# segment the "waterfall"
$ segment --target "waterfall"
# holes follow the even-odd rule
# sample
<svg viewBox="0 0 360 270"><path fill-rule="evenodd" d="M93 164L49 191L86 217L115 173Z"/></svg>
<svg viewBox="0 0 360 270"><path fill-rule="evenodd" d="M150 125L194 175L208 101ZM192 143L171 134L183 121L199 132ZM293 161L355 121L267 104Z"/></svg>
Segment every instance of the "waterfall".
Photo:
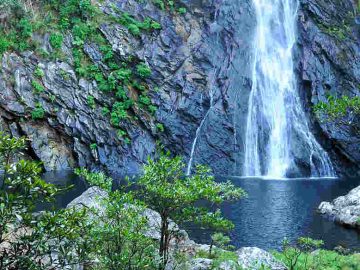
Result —
<svg viewBox="0 0 360 270"><path fill-rule="evenodd" d="M296 19L298 4L298 0L253 0L256 12L257 25L254 43L254 62L252 78L253 83L248 104L248 113L245 138L245 156L243 172L244 176L265 176L277 178L286 177L287 172L294 161L292 154L292 136L295 131L302 137L309 151L308 164L310 164L312 176L334 176L332 165L327 154L318 143L309 128L306 119L297 91L294 70L292 50L296 40ZM315 156L318 162L314 163Z"/></svg>

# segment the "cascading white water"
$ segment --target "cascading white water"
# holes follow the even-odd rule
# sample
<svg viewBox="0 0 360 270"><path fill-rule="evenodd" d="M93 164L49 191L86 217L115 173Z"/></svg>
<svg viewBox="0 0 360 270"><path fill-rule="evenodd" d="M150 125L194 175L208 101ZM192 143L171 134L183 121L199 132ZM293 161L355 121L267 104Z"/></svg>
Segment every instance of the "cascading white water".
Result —
<svg viewBox="0 0 360 270"><path fill-rule="evenodd" d="M292 50L296 40L296 19L298 0L253 0L256 11L257 24L254 45L254 63L252 79L253 83L249 99L245 144L245 158L243 175L248 176L267 176L277 178L284 178L293 160L291 153L291 138L292 132L299 132L310 150L309 161L312 176L334 176L331 162L327 154L318 143L310 131L297 93L294 71ZM313 154L321 161L314 167Z"/></svg>

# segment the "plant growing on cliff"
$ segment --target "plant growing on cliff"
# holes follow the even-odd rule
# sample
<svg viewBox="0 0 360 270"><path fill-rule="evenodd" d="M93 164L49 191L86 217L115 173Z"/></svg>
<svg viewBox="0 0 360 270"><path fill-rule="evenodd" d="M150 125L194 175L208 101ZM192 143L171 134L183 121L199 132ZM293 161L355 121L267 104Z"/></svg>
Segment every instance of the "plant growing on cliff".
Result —
<svg viewBox="0 0 360 270"><path fill-rule="evenodd" d="M42 119L45 117L45 111L40 103L36 103L35 108L32 110L31 115L31 116L33 120Z"/></svg>
<svg viewBox="0 0 360 270"><path fill-rule="evenodd" d="M225 201L236 200L245 195L245 192L241 189L228 182L217 183L211 173L210 169L204 166L197 166L196 171L193 175L188 176L184 173L186 166L181 157L170 158L169 153L162 153L157 160L148 159L148 164L143 166L144 173L136 183L139 186L138 195L150 208L156 210L161 215L161 224L159 224L160 235L159 250L159 255L162 259L158 269L165 269L169 259L169 249L170 241L176 237L177 230L171 222L170 219L176 222L194 222L200 224L205 227L224 230L230 229L234 226L230 221L222 217L220 210L214 210L214 206L218 205ZM200 200L205 200L212 206L200 206L196 204Z"/></svg>
<svg viewBox="0 0 360 270"><path fill-rule="evenodd" d="M344 126L348 126L353 128L360 135L360 130L353 124L353 120L360 115L360 96L355 96L351 98L347 96L342 96L341 98L337 98L333 96L329 95L326 102L319 102L314 108L317 118L323 121L328 122L333 122Z"/></svg>

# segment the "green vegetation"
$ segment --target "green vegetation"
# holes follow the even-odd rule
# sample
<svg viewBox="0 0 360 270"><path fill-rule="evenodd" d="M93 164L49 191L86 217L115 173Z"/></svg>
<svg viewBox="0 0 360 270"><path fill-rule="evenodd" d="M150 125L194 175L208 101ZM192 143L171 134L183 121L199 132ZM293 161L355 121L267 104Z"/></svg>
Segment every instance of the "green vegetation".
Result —
<svg viewBox="0 0 360 270"><path fill-rule="evenodd" d="M145 78L149 77L151 74L151 70L145 63L141 63L136 66L137 72L138 73L140 77Z"/></svg>
<svg viewBox="0 0 360 270"><path fill-rule="evenodd" d="M96 105L94 97L89 95L87 98L87 102L88 106L92 109L95 109L96 107Z"/></svg>
<svg viewBox="0 0 360 270"><path fill-rule="evenodd" d="M317 118L325 122L333 122L339 125L351 127L356 134L360 134L360 130L357 126L353 124L353 118L360 114L360 97L356 96L351 98L346 96L342 96L341 98L336 98L332 96L328 96L327 102L319 102L314 108Z"/></svg>
<svg viewBox="0 0 360 270"><path fill-rule="evenodd" d="M157 160L148 159L148 164L143 167L144 174L136 181L138 188L139 197L152 209L158 212L161 218L159 255L161 259L161 264L159 268L164 270L169 260L169 251L170 241L176 233L170 224L170 219L176 222L194 222L204 227L211 228L215 230L227 231L233 228L233 224L228 220L223 218L220 209L214 210L215 206L226 201L236 200L245 195L245 192L241 189L237 188L229 182L217 183L208 168L203 166L197 166L195 174L187 177L184 172L186 165L180 157L170 158L169 154L161 154ZM211 209L205 206L198 206L196 203L200 200L206 200L212 204Z"/></svg>
<svg viewBox="0 0 360 270"><path fill-rule="evenodd" d="M360 258L359 254L349 255L342 255L334 251L318 249L323 245L323 241L319 240L315 240L310 238L303 238L299 238L296 245L291 245L286 239L283 243L283 248L282 252L274 252L274 256L280 260L285 263L289 270L299 270L322 269L359 269L360 265Z"/></svg>
<svg viewBox="0 0 360 270"><path fill-rule="evenodd" d="M35 107L32 111L31 114L32 119L35 120L39 119L43 119L45 115L45 111L40 103L36 103Z"/></svg>
<svg viewBox="0 0 360 270"><path fill-rule="evenodd" d="M180 157L170 158L168 154L161 154L157 160L150 160L144 167L144 173L136 183L138 188L125 192L126 187L113 191L112 179L100 172L91 172L83 168L76 169L76 174L85 179L90 186L100 186L109 196L95 198L99 202L93 207L85 207L80 204L70 208L54 210L45 210L35 215L36 206L42 203L53 204L56 194L65 191L51 184L47 184L40 176L42 169L38 162L17 159L26 148L27 142L24 137L15 138L0 132L0 158L2 171L0 185L0 269L67 269L74 265L79 264L91 270L125 269L130 270L163 270L169 258L169 243L177 237L178 230L170 220L184 222L188 221L195 222L219 231L225 231L233 226L230 222L223 218L215 206L224 201L238 198L244 195L243 191L234 187L229 183L216 183L206 167L198 166L196 174L188 177L183 174L184 164ZM295 246L284 240L282 252L274 252L274 256L286 264L290 270L331 269L360 269L360 254L343 255L338 252L318 249L323 245L322 241L309 238L300 238ZM212 251L198 251L196 257L209 258L213 260L212 269L219 269L221 262L232 261L236 269L241 269L237 265L237 253L223 249L233 249L228 245L230 238L218 232L212 235ZM148 205L160 212L160 227L149 227L146 215ZM183 270L181 264L188 258L173 245L173 264ZM155 229L161 232L159 241L149 237L149 229ZM197 203L202 198L210 202L211 208Z"/></svg>
<svg viewBox="0 0 360 270"><path fill-rule="evenodd" d="M15 155L20 154L26 147L26 140L24 137L18 138L13 138L3 133L0 133L0 147L1 169L5 172L1 175L0 196L0 269L47 269L52 263L52 265L63 269L66 260L70 259L70 253L79 248L79 242L73 241L75 236L79 234L81 230L86 230L82 211L76 212L68 210L61 210L56 213L50 212L45 212L38 215L33 215L36 206L40 203L49 202L53 201L54 196L61 191L52 184L48 184L39 177L42 170L40 164L36 162L25 160L21 160L17 162L13 162ZM51 251L58 252L58 258L53 261L45 260ZM77 258L82 258L80 253ZM76 259L71 261L76 264Z"/></svg>
<svg viewBox="0 0 360 270"><path fill-rule="evenodd" d="M44 72L41 68L37 67L34 72L34 76L36 76L38 78L42 78L44 76Z"/></svg>
<svg viewBox="0 0 360 270"><path fill-rule="evenodd" d="M90 149L92 150L96 150L97 148L97 144L96 143L92 143L91 145L90 143Z"/></svg>
<svg viewBox="0 0 360 270"><path fill-rule="evenodd" d="M154 4L155 4L162 10L169 10L173 12L175 12L176 10L180 13L178 14L184 15L186 12L186 8L179 5L178 1L168 0L152 0Z"/></svg>
<svg viewBox="0 0 360 270"><path fill-rule="evenodd" d="M164 132L165 129L164 128L163 124L159 123L157 123L156 126L157 130L161 131L159 132Z"/></svg>
<svg viewBox="0 0 360 270"><path fill-rule="evenodd" d="M181 14L186 14L187 11L186 8L182 7L178 9L178 12Z"/></svg>
<svg viewBox="0 0 360 270"><path fill-rule="evenodd" d="M144 204L134 199L131 193L125 194L119 191L114 191L109 194L109 198L105 199L102 203L105 211L95 211L96 218L100 221L91 229L90 234L94 248L94 256L98 258L99 264L97 267L91 269L104 269L153 270L157 270L156 249L156 243L150 238L144 236L147 224L147 220L143 213L145 210Z"/></svg>
<svg viewBox="0 0 360 270"><path fill-rule="evenodd" d="M86 182L90 184L90 186L97 186L106 191L111 191L112 187L112 179L109 177L108 177L103 173L102 172L98 173L93 173L84 168L79 168L75 169L75 174L82 177L86 180Z"/></svg>
<svg viewBox="0 0 360 270"><path fill-rule="evenodd" d="M209 251L209 256L211 259L212 255L213 247L215 244L217 248L226 249L224 250L230 249L234 248L233 247L229 245L229 244L231 240L229 237L220 232L216 232L218 233L214 233L211 237L211 241Z"/></svg>
<svg viewBox="0 0 360 270"><path fill-rule="evenodd" d="M36 80L32 80L31 84L33 88L34 93L39 94L43 92L44 92L45 89L43 85L37 81Z"/></svg>
<svg viewBox="0 0 360 270"><path fill-rule="evenodd" d="M71 34L73 38L72 45L73 62L76 73L80 77L96 81L97 87L102 93L107 95L112 102L110 113L105 113L109 118L109 123L118 130L124 123L136 120L129 111L135 106L151 115L155 113L156 109L148 95L151 90L145 81L151 74L151 69L139 59L132 56L120 59L114 56L111 46L99 29L100 24L120 24L129 29L132 34L137 36L161 29L161 25L157 22L150 18L145 18L141 21L111 5L117 16L105 16L100 10L97 5L89 0L41 0L31 5L21 0L7 0L0 4L0 10L4 10L5 23L0 26L0 55L7 51L15 51L34 50L40 56L54 60L62 57L61 48L66 35ZM50 32L49 41L55 52L50 55L43 52L38 46L38 41L33 40L34 33L42 35ZM87 55L83 49L84 44L92 44L102 55L101 64L93 62ZM39 81L33 80L32 84L35 95L44 91L44 87ZM38 68L34 72L34 76L40 79L44 76L44 72ZM96 104L90 95L87 100L89 106L94 109ZM125 143L131 142L126 133L121 138ZM63 79L69 79L69 75L62 72Z"/></svg>
<svg viewBox="0 0 360 270"><path fill-rule="evenodd" d="M63 41L63 35L59 33L52 33L50 36L49 41L51 45L54 49L60 49L62 45Z"/></svg>
<svg viewBox="0 0 360 270"><path fill-rule="evenodd" d="M356 96L352 98L346 97L348 96L343 96L340 98L336 98L333 96L328 96L327 98L327 102L319 102L315 107L315 112L319 113L323 113L327 115L331 121L332 120L346 116L349 112L356 114L360 114L360 97Z"/></svg>
<svg viewBox="0 0 360 270"><path fill-rule="evenodd" d="M146 18L141 22L135 19L129 14L125 12L122 12L116 9L115 9L119 16L113 19L116 21L120 24L124 26L128 29L130 33L138 37L141 33L141 31L146 31L157 30L161 29L161 25L157 22L153 20L150 18Z"/></svg>
<svg viewBox="0 0 360 270"><path fill-rule="evenodd" d="M84 265L89 269L124 269L133 270L148 269L153 270L157 269L156 248L155 241L143 235L147 222L142 214L145 206L140 202L134 199L131 193L126 194L119 191L110 192L112 180L101 173L91 173L83 169L76 171L93 185L99 185L109 191L109 198L99 199L99 204L105 210L101 211L96 208L76 207L42 212L34 215L35 207L40 203L52 203L55 197L61 190L53 185L45 182L40 176L42 170L40 164L30 161L22 160L13 163L14 156L26 149L26 138L14 138L0 132L0 146L1 168L5 172L1 175L0 196L0 269L70 269L73 265L80 264Z"/></svg>

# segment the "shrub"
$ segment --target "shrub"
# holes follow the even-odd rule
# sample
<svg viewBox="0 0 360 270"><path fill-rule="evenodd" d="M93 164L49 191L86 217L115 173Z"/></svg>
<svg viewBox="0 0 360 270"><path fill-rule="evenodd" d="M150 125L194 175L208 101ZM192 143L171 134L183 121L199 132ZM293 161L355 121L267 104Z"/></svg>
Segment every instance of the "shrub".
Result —
<svg viewBox="0 0 360 270"><path fill-rule="evenodd" d="M161 131L159 132L164 132L164 128L163 124L159 123L157 123L156 126L157 130Z"/></svg>
<svg viewBox="0 0 360 270"><path fill-rule="evenodd" d="M181 14L186 14L187 11L186 8L182 7L178 9L178 12Z"/></svg>
<svg viewBox="0 0 360 270"><path fill-rule="evenodd" d="M90 186L97 186L107 191L111 191L112 187L112 180L111 178L106 176L103 172L91 172L84 168L76 168L74 172L77 175L84 178L86 182L90 184Z"/></svg>
<svg viewBox="0 0 360 270"><path fill-rule="evenodd" d="M44 75L44 71L39 67L37 67L34 72L34 76L36 76L38 78L42 78Z"/></svg>
<svg viewBox="0 0 360 270"><path fill-rule="evenodd" d="M102 110L102 114L105 116L109 114L110 112L109 108L107 107L103 107Z"/></svg>
<svg viewBox="0 0 360 270"><path fill-rule="evenodd" d="M136 36L140 35L140 31L139 27L135 24L129 24L128 27L127 27L131 34L136 35Z"/></svg>
<svg viewBox="0 0 360 270"><path fill-rule="evenodd" d="M38 94L44 91L45 90L44 86L37 81L36 80L32 80L31 84L33 88L33 91L37 94Z"/></svg>
<svg viewBox="0 0 360 270"><path fill-rule="evenodd" d="M96 107L96 105L95 100L93 96L89 95L87 98L87 102L88 106L92 109L95 109Z"/></svg>
<svg viewBox="0 0 360 270"><path fill-rule="evenodd" d="M2 56L5 52L9 50L11 46L11 42L5 37L4 36L0 36L0 56ZM1 31L0 33L1 35Z"/></svg>
<svg viewBox="0 0 360 270"><path fill-rule="evenodd" d="M17 29L18 29L20 38L24 38L25 39L31 37L33 30L33 28L31 22L27 19L23 18L18 22Z"/></svg>
<svg viewBox="0 0 360 270"><path fill-rule="evenodd" d="M144 64L146 63L140 63L142 64L138 64L136 67L137 72L140 77L145 78L149 77L151 74L151 70L148 65Z"/></svg>
<svg viewBox="0 0 360 270"><path fill-rule="evenodd" d="M127 114L126 109L127 109L124 103L120 102L115 102L113 106L112 105L111 118L111 123L113 126L118 127L121 120L127 118Z"/></svg>
<svg viewBox="0 0 360 270"><path fill-rule="evenodd" d="M32 110L31 115L32 119L35 120L39 119L43 119L45 115L45 111L40 103L37 103L35 108Z"/></svg>
<svg viewBox="0 0 360 270"><path fill-rule="evenodd" d="M50 36L49 41L51 45L54 49L60 49L62 47L63 39L63 35L59 33L52 33Z"/></svg>

